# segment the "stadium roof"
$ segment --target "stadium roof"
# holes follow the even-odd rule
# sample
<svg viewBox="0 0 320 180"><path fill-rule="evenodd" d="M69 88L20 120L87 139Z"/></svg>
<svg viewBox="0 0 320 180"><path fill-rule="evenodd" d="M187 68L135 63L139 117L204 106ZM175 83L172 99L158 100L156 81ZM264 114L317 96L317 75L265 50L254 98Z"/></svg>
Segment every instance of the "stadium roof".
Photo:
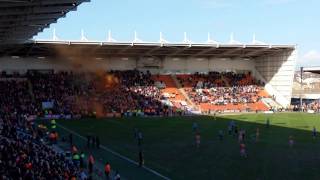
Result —
<svg viewBox="0 0 320 180"><path fill-rule="evenodd" d="M20 43L25 41L31 38L36 35L51 24L57 22L57 19L64 17L70 11L76 10L77 6L83 2L87 2L91 0L0 0L0 44L16 43Z"/></svg>
<svg viewBox="0 0 320 180"><path fill-rule="evenodd" d="M6 50L0 50L0 56L38 57L94 57L98 58L109 57L174 57L206 57L229 58L252 58L273 55L285 51L291 51L295 49L295 45L275 45L233 44L229 44L189 43L149 43L141 42L137 43L131 42L115 42L73 41L32 41L28 43L9 46Z"/></svg>
<svg viewBox="0 0 320 180"><path fill-rule="evenodd" d="M320 74L320 67L304 67L303 70L304 72L308 72Z"/></svg>

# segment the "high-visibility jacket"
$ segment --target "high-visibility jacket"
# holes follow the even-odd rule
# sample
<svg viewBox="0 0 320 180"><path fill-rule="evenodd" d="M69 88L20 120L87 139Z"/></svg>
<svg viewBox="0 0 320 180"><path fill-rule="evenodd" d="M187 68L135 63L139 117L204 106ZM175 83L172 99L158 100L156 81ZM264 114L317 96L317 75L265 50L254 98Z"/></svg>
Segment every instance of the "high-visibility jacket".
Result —
<svg viewBox="0 0 320 180"><path fill-rule="evenodd" d="M74 160L79 160L80 158L81 157L77 154L76 153L73 157Z"/></svg>
<svg viewBox="0 0 320 180"><path fill-rule="evenodd" d="M56 122L53 118L51 121L51 128L54 129L56 128Z"/></svg>

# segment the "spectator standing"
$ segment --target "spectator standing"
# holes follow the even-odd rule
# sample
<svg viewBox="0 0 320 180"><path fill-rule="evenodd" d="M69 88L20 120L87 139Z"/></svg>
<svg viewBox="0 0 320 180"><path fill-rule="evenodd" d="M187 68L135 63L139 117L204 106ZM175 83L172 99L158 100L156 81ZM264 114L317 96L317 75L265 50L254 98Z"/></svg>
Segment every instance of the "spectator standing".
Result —
<svg viewBox="0 0 320 180"><path fill-rule="evenodd" d="M92 154L90 154L88 160L88 166L89 174L92 174L93 170L93 167L95 162L94 158Z"/></svg>
<svg viewBox="0 0 320 180"><path fill-rule="evenodd" d="M110 180L111 167L108 161L105 165L104 169L105 175L107 180Z"/></svg>
<svg viewBox="0 0 320 180"><path fill-rule="evenodd" d="M140 148L139 153L139 167L142 167L144 163L144 158L142 150Z"/></svg>

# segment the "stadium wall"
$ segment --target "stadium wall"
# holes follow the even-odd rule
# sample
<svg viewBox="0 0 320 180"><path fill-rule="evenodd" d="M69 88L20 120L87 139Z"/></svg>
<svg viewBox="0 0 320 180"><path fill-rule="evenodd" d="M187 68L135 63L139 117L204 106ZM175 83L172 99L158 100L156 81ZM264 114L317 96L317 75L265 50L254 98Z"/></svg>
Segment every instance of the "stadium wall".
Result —
<svg viewBox="0 0 320 180"><path fill-rule="evenodd" d="M296 62L298 54L297 53L297 49L293 51L286 51L276 54L270 56L260 57L255 60L256 76L266 84L265 87L269 94L275 96L277 102L284 107L289 106L291 101L293 81Z"/></svg>
<svg viewBox="0 0 320 180"><path fill-rule="evenodd" d="M114 69L115 70L123 70L134 69L136 66L136 61L131 59L83 59L79 58L71 59L67 58L63 59L62 58L58 59L53 59L47 58L43 59L35 58L20 58L16 59L16 58L7 57L5 58L0 58L0 70L2 71L4 70L8 72L18 72L23 73L30 69L39 70L48 69L52 69L56 71L79 71L83 72L87 71L106 70Z"/></svg>
<svg viewBox="0 0 320 180"><path fill-rule="evenodd" d="M254 73L255 62L241 59L234 59L200 58L167 58L163 59L151 58L141 58L137 59L133 58L119 58L97 59L54 59L22 58L15 59L10 57L0 58L0 71L17 72L23 73L30 69L53 69L57 71L67 71L71 70L76 71L84 71L107 70L126 70L130 69L149 70L153 73L159 73L163 74L170 73L190 73L201 72L206 73L210 71L219 71L223 72L228 71L250 71Z"/></svg>
<svg viewBox="0 0 320 180"><path fill-rule="evenodd" d="M252 71L254 68L255 63L252 61L245 60L241 59L229 59L223 58L225 59L219 58L189 58L185 59L169 58L165 58L163 64L162 73L190 73L201 72L206 73L210 71L217 71L221 72L230 71Z"/></svg>

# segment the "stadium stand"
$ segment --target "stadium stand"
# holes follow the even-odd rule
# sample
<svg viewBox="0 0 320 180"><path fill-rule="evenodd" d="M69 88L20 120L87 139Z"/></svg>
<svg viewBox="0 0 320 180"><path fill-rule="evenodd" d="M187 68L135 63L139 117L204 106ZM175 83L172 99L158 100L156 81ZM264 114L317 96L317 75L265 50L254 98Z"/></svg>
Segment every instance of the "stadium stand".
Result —
<svg viewBox="0 0 320 180"><path fill-rule="evenodd" d="M1 132L0 139L0 152L1 156L0 169L1 179L17 179L21 178L26 179L41 179L64 178L68 179L76 176L79 172L79 168L65 158L64 155L60 154L44 142L39 139L45 138L45 134L36 131L28 119L30 114L35 114L37 111L37 107L33 100L28 88L28 79L17 74L10 76L6 76L4 72L1 76L0 87L0 98L1 102L0 115Z"/></svg>
<svg viewBox="0 0 320 180"><path fill-rule="evenodd" d="M179 80L192 100L201 107L202 111L242 111L249 110L253 111L257 110L264 111L269 109L262 101L261 103L261 98L268 96L263 90L262 86L253 79L250 74L221 73L217 72L210 72L207 74L201 74L197 73L192 75L178 75Z"/></svg>
<svg viewBox="0 0 320 180"><path fill-rule="evenodd" d="M21 178L30 180L33 179L74 179L80 175L80 168L70 160L66 158L64 154L58 152L48 145L41 141L39 135L29 130L26 133L26 126L20 125L15 121L6 119L1 122L3 127L0 138L0 152L2 156L0 165L1 179L17 179Z"/></svg>
<svg viewBox="0 0 320 180"><path fill-rule="evenodd" d="M96 115L102 117L145 114L146 115L165 115L168 108L166 105L161 103L161 96L160 89L156 87L154 82L149 72L144 73L134 70L129 71L117 71L97 73L84 73L78 74L70 72L60 72L56 73L50 72L43 73L37 72L30 72L22 76L24 81L20 82L3 79L1 86L11 88L19 88L15 91L10 91L15 94L24 94L29 96L25 103L34 104L35 107L29 107L34 110L27 113L35 115L44 116L50 114L59 114L76 116L91 116ZM7 91L3 91L3 98L5 98ZM32 90L30 91L28 86L29 81ZM43 107L48 103L51 107ZM30 103L32 96L34 101Z"/></svg>
<svg viewBox="0 0 320 180"><path fill-rule="evenodd" d="M170 75L153 75L148 71L144 73L137 70L128 70L126 71L116 71L93 73L54 72L52 71L45 72L31 71L24 75L17 74L12 77L3 72L1 84L3 88L1 95L3 109L10 108L15 108L20 105L17 113L26 113L34 115L43 116L50 114L70 115L75 117L80 116L97 116L102 117L148 115L173 115L179 111L192 111L192 103L203 112L212 111L261 111L268 110L268 107L260 100L267 95L258 81L257 83L249 74L224 73L212 72L208 74L177 75L178 85ZM178 87L181 86L186 93L186 98ZM4 107L6 102L14 104L11 107ZM8 95L14 99L14 101L9 101ZM189 98L192 102L188 103Z"/></svg>
<svg viewBox="0 0 320 180"><path fill-rule="evenodd" d="M54 99L57 104L52 108L52 112L56 113L61 112L63 106L67 106L69 103L65 102L63 98L75 91L73 89L69 90L70 87L63 83L65 82L64 77L69 76L64 74L52 74L45 76L15 73L9 74L3 71L0 75L0 179L24 179L28 180L35 179L75 179L83 175L76 163L72 162L47 143L45 134L38 131L29 120L34 119L31 115L43 116L41 102ZM46 0L40 1L18 0L8 0L0 2L0 52L1 56L7 53L9 48L14 48L19 44L23 44L28 41L34 36L57 21L60 17L65 17L69 11L76 10L77 6L84 2L88 2L88 0L80 0L74 1L62 0L56 1ZM58 88L53 91L53 87Z"/></svg>

